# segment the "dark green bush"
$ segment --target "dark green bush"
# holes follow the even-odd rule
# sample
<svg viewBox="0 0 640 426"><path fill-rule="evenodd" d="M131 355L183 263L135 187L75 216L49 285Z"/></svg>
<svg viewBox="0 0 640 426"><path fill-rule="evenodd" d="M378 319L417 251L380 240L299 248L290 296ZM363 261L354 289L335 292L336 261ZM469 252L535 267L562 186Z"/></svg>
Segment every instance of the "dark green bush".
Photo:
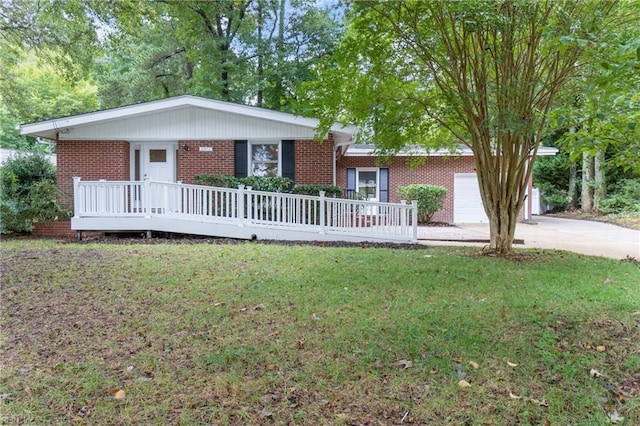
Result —
<svg viewBox="0 0 640 426"><path fill-rule="evenodd" d="M267 177L249 176L249 177L238 179L238 184L243 184L247 187L251 187L254 191L278 192L283 193L289 193L294 183L288 177Z"/></svg>
<svg viewBox="0 0 640 426"><path fill-rule="evenodd" d="M320 191L324 191L326 197L342 197L343 193L342 188L337 186L331 185L319 185L301 184L297 184L292 188L292 193L296 194L303 195L319 196Z"/></svg>
<svg viewBox="0 0 640 426"><path fill-rule="evenodd" d="M538 186L539 190L540 189L542 200L550 206L552 210L556 211L561 210L565 210L568 205L571 201L566 190L560 188L550 183L546 182L540 182Z"/></svg>
<svg viewBox="0 0 640 426"><path fill-rule="evenodd" d="M251 176L243 178L238 178L229 175L211 174L199 174L194 177L194 184L228 188L237 188L239 184L246 187L250 187L254 190L259 191L289 193L294 183L289 178L283 177L265 177Z"/></svg>
<svg viewBox="0 0 640 426"><path fill-rule="evenodd" d="M418 200L418 223L426 223L430 222L433 216L438 210L442 209L447 192L447 189L441 186L418 184L411 184L413 185L401 186L398 189L398 194L402 199L409 200Z"/></svg>
<svg viewBox="0 0 640 426"><path fill-rule="evenodd" d="M55 168L42 154L29 154L12 158L6 161L0 169L0 233L23 232L33 231L33 222L65 219L69 217L70 212L61 209L57 202L58 189L55 183L56 175Z"/></svg>
<svg viewBox="0 0 640 426"><path fill-rule="evenodd" d="M627 213L640 213L640 178L634 179L624 179L617 183L614 192L604 199L601 202L599 207L601 212L606 214Z"/></svg>
<svg viewBox="0 0 640 426"><path fill-rule="evenodd" d="M238 184L238 180L235 176L216 174L199 174L194 177L194 183L198 185L204 185L217 187L230 188L237 188Z"/></svg>

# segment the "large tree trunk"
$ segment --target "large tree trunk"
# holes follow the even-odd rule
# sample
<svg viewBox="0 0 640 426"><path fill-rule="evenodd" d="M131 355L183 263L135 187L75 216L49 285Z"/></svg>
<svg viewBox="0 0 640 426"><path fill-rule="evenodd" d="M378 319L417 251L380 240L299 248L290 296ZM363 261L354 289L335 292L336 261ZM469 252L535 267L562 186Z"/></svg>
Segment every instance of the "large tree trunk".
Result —
<svg viewBox="0 0 640 426"><path fill-rule="evenodd" d="M581 194L582 210L585 212L591 212L593 209L593 181L594 175L593 157L587 152L583 152L582 175L582 185Z"/></svg>
<svg viewBox="0 0 640 426"><path fill-rule="evenodd" d="M517 138L507 138L500 143L504 147L508 146L515 149L504 150L502 155L498 156L485 152L474 155L479 185L484 208L489 219L490 233L490 249L497 254L506 255L512 253L516 226L519 214L524 204L528 186L531 177L534 152L529 155L528 144Z"/></svg>
<svg viewBox="0 0 640 426"><path fill-rule="evenodd" d="M606 196L606 188L605 165L605 151L599 150L596 154L595 158L594 167L594 211L599 212L600 210L600 204Z"/></svg>

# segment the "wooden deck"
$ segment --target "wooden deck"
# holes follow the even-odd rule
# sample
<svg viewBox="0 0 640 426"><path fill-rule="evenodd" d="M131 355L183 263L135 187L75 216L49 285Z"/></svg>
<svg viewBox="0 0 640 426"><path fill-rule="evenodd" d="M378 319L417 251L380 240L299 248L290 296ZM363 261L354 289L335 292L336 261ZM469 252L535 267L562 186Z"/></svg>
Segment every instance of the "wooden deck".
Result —
<svg viewBox="0 0 640 426"><path fill-rule="evenodd" d="M362 241L417 242L417 202L399 204L361 201L325 197L322 193L319 197L256 191L242 187L235 189L152 181L83 181L79 178L74 178L74 216L71 221L71 228L76 231L145 232L167 232L244 239L297 240L316 241Z"/></svg>

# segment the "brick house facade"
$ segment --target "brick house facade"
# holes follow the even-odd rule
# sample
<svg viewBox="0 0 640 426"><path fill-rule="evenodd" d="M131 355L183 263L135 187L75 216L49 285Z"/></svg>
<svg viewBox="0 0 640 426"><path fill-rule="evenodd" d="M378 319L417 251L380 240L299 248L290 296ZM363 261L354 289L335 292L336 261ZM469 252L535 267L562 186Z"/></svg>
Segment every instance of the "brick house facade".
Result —
<svg viewBox="0 0 640 426"><path fill-rule="evenodd" d="M397 192L397 187L412 184L427 184L443 186L448 189L443 209L435 213L432 220L438 222L453 223L454 211L454 201L453 197L454 177L455 173L474 173L475 169L473 157L467 156L446 157L442 156L427 157L423 164L417 167L412 166L412 157L394 157L389 161L378 164L378 158L370 156L342 156L337 163L337 185L347 189L347 168L389 168L389 202L400 202Z"/></svg>
<svg viewBox="0 0 640 426"><path fill-rule="evenodd" d="M459 178L465 177L467 183L472 183L475 171L473 158L468 151L462 155L424 154L424 163L414 168L415 156L400 155L379 164L379 158L363 149L363 145L354 145L358 130L355 126L336 123L330 128L323 142L314 141L319 121L284 113L186 95L167 99L20 126L22 134L54 140L57 144L57 177L63 205L73 207L73 176L86 181L106 180L113 181L143 180L146 175L159 180L171 180L192 183L197 174L220 174L241 176L238 172L239 163L244 162L244 176L251 173L250 166L259 162L252 155L252 149L260 145L271 145L273 152L277 151L278 173L284 176L292 176L296 184L337 185L353 195L355 187L366 187L359 178L366 175L374 183L375 197L367 195L368 200L400 202L397 192L399 186L416 183L440 185L448 189L443 209L434 215L433 221L453 223L459 210L462 191L454 192ZM152 159L152 152L162 154L159 161ZM469 195L477 199L478 189ZM530 211L530 195L525 210ZM481 203L474 200L476 210Z"/></svg>

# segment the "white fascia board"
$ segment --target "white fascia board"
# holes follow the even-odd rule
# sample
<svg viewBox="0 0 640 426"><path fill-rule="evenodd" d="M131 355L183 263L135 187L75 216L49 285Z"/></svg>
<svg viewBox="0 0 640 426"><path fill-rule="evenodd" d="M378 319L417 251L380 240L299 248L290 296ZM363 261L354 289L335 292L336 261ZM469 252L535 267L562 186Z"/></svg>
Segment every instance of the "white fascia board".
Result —
<svg viewBox="0 0 640 426"><path fill-rule="evenodd" d="M471 149L460 149L455 151L444 149L439 149L430 151L420 148L421 149L403 150L393 155L399 157L408 157L431 156L473 156ZM351 145L348 151L343 155L348 156L379 156L374 147L363 147L361 148L356 145Z"/></svg>
<svg viewBox="0 0 640 426"><path fill-rule="evenodd" d="M20 129L22 135L34 135L54 139L57 132L65 129L90 124L96 124L107 121L144 115L174 109L193 107L219 111L278 122L297 125L315 129L319 124L319 120L261 108L242 105L187 95L172 98L138 104L62 118L21 125ZM347 135L354 139L358 127L351 125L343 125L335 122L330 131Z"/></svg>
<svg viewBox="0 0 640 426"><path fill-rule="evenodd" d="M537 156L554 156L560 151L556 148L552 147L546 147L540 146L537 152Z"/></svg>

